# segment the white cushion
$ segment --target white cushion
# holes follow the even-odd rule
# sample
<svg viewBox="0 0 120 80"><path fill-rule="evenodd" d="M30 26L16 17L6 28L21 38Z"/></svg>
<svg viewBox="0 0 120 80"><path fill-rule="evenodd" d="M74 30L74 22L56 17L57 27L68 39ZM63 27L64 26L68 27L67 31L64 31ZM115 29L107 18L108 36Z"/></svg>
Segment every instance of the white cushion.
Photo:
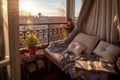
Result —
<svg viewBox="0 0 120 80"><path fill-rule="evenodd" d="M114 62L116 58L120 53L120 48L114 45L104 41L100 41L100 42L96 48L94 49L93 53L94 53L99 56L106 58L110 61Z"/></svg>
<svg viewBox="0 0 120 80"><path fill-rule="evenodd" d="M85 53L90 54L92 52L99 40L99 38L97 37L86 34L82 33L79 33L73 40L72 42L76 42L85 46L86 47L85 52Z"/></svg>
<svg viewBox="0 0 120 80"><path fill-rule="evenodd" d="M72 42L72 44L71 42L67 49L68 50L72 52L77 55L78 55L84 51L85 50L85 46L82 45L76 42Z"/></svg>

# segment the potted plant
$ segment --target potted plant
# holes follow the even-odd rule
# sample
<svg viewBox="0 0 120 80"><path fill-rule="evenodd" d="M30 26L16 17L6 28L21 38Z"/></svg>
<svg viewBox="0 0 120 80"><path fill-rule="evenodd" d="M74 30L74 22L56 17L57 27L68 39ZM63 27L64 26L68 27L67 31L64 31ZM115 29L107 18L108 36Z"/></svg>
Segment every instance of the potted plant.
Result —
<svg viewBox="0 0 120 80"><path fill-rule="evenodd" d="M37 47L36 46L40 44L40 42L39 38L36 38L38 37L34 34L30 34L26 36L25 43L28 48L28 54L29 52L31 56L32 55L36 53L37 49Z"/></svg>
<svg viewBox="0 0 120 80"><path fill-rule="evenodd" d="M63 29L63 38L66 39L69 34L67 30L64 28Z"/></svg>

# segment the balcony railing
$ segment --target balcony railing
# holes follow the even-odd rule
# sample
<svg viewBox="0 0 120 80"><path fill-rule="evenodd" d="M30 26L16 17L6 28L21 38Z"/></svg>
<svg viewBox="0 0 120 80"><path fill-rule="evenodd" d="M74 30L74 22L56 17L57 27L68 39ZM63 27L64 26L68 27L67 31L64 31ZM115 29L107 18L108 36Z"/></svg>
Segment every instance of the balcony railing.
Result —
<svg viewBox="0 0 120 80"><path fill-rule="evenodd" d="M20 28L21 27L25 28L22 30L20 30L19 34L21 35L19 36L20 42L20 46L21 48L25 47L24 42L25 37L26 39L26 35L30 34L33 33L31 34L36 34L39 39L40 39L41 43L41 45L48 44L49 46L49 42L55 41L58 40L62 40L63 38L63 27L64 27L66 23L42 23L38 24L20 24Z"/></svg>

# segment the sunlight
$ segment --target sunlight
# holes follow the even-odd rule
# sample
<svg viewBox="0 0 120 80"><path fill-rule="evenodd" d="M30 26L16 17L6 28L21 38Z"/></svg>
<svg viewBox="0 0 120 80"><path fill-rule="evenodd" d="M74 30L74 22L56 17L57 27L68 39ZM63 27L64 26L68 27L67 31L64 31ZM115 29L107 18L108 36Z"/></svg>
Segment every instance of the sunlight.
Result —
<svg viewBox="0 0 120 80"><path fill-rule="evenodd" d="M32 14L36 14L36 8L34 4L33 5L32 1L29 1L27 0L23 2L20 4L20 10L26 11L27 12L31 12Z"/></svg>
<svg viewBox="0 0 120 80"><path fill-rule="evenodd" d="M29 15L38 16L38 13L41 13L42 16L61 16L62 11L59 10L62 10L66 11L65 8L66 10L65 6L66 8L65 4L64 6L62 5L66 3L66 0L59 0L61 1L57 0L19 0L20 4L19 3L19 8L20 12L19 10L20 15L24 15L28 16ZM65 13L64 14L65 16Z"/></svg>

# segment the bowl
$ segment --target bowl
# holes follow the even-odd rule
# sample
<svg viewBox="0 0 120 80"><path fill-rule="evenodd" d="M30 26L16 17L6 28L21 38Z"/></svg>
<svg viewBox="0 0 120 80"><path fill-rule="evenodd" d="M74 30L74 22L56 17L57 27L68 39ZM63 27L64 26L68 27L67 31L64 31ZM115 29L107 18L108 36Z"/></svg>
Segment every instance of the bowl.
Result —
<svg viewBox="0 0 120 80"><path fill-rule="evenodd" d="M107 66L109 61L107 60L109 59L104 58L100 58L101 65L103 66Z"/></svg>

